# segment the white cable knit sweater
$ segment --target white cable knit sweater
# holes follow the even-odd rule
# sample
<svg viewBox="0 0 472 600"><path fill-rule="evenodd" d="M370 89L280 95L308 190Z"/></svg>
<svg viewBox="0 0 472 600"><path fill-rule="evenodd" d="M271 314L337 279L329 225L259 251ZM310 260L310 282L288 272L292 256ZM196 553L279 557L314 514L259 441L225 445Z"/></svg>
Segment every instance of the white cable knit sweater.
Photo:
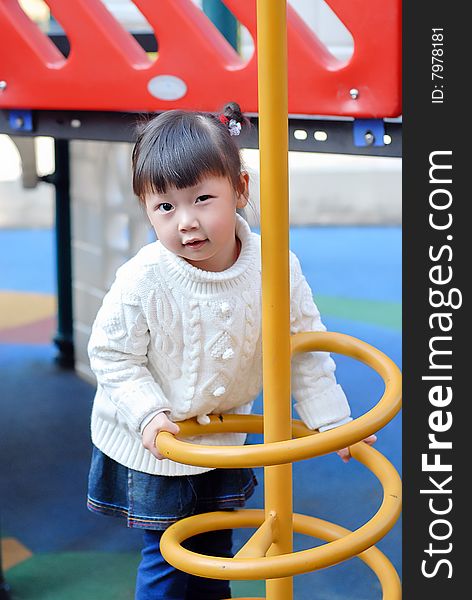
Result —
<svg viewBox="0 0 472 600"><path fill-rule="evenodd" d="M117 271L116 279L106 296L95 320L89 344L90 362L98 383L92 414L92 442L109 457L130 468L152 474L167 475L187 475L201 473L211 469L188 466L166 459L159 461L142 446L141 431L154 415L163 410L168 411L171 420L179 421L196 416L203 425L209 413L249 413L262 385L260 239L241 217L237 216L237 235L241 242L241 253L234 265L222 272L207 272L194 267L162 246L159 241L147 245ZM350 409L344 394L334 377L335 364L328 353L318 352L299 355L292 360L292 392L296 401L295 408L307 426L313 429L334 427L349 421ZM290 252L291 286L291 333L325 330L296 256ZM242 445L247 434L229 433L194 437L190 442L219 445Z"/></svg>

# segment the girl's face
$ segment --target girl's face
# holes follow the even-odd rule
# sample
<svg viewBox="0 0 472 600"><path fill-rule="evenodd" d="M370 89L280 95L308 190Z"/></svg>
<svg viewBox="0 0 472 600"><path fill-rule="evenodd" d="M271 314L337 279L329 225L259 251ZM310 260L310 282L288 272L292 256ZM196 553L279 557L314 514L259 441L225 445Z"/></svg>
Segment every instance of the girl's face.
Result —
<svg viewBox="0 0 472 600"><path fill-rule="evenodd" d="M165 194L151 194L146 197L146 212L159 240L168 250L181 257L194 266L207 271L222 271L234 264L238 254L235 232L236 208L242 208L247 204L248 188L248 175L244 172L241 176L241 195L236 192L227 178L216 176L208 176L195 186L183 189L169 188Z"/></svg>

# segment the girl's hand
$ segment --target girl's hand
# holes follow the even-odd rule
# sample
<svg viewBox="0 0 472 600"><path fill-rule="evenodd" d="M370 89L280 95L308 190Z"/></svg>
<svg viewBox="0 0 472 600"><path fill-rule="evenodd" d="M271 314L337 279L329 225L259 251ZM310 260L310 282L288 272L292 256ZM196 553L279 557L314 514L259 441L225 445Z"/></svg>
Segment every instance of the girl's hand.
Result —
<svg viewBox="0 0 472 600"><path fill-rule="evenodd" d="M157 459L161 460L165 458L157 449L155 445L155 441L158 434L162 431L166 431L176 435L180 430L177 424L170 420L165 412L161 412L154 417L145 427L142 434L142 440L143 446L153 454Z"/></svg>
<svg viewBox="0 0 472 600"><path fill-rule="evenodd" d="M337 451L338 456L342 459L344 463L346 463L351 459L351 455L348 447L342 449ZM363 442L367 443L369 445L373 445L377 440L377 435L373 434L364 439Z"/></svg>

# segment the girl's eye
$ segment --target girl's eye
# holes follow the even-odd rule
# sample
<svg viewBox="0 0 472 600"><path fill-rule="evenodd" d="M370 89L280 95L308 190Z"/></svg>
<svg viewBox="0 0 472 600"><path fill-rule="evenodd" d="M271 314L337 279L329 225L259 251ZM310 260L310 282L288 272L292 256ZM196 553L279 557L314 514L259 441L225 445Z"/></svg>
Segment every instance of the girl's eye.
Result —
<svg viewBox="0 0 472 600"><path fill-rule="evenodd" d="M169 212L173 209L173 205L169 203L161 203L156 207L158 212L164 213Z"/></svg>
<svg viewBox="0 0 472 600"><path fill-rule="evenodd" d="M209 195L202 195L197 198L196 202L201 202L206 200L212 197Z"/></svg>

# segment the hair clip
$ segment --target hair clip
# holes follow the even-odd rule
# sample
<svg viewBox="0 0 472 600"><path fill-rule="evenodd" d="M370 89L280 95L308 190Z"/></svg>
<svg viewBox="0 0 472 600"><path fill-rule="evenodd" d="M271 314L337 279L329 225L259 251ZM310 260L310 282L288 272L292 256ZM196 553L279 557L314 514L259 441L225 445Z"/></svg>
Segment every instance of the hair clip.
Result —
<svg viewBox="0 0 472 600"><path fill-rule="evenodd" d="M241 123L236 121L235 119L230 119L228 127L230 135L235 136L236 136L240 135L241 129Z"/></svg>
<svg viewBox="0 0 472 600"><path fill-rule="evenodd" d="M221 123L222 123L228 128L230 135L235 136L240 135L241 129L241 123L237 121L234 119L230 119L223 114L221 114L218 118Z"/></svg>

